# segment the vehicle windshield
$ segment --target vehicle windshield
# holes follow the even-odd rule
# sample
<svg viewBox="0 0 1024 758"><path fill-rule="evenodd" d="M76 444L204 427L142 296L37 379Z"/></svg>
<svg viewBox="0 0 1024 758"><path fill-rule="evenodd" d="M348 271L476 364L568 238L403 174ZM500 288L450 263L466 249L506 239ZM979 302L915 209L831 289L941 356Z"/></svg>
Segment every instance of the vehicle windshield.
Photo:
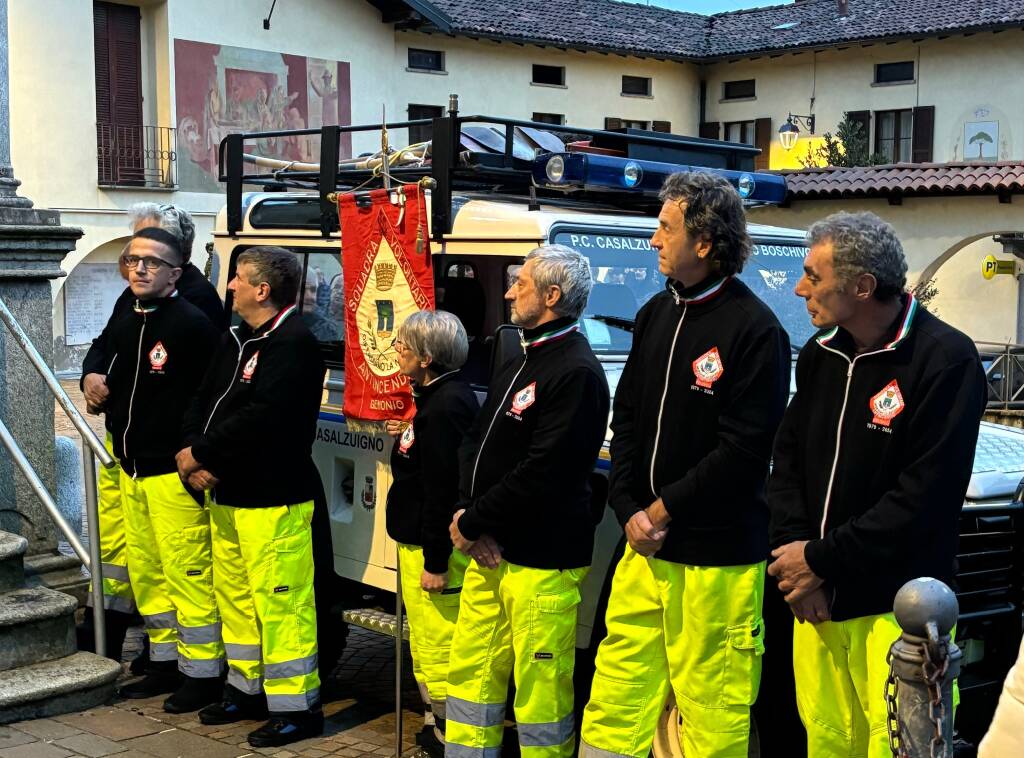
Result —
<svg viewBox="0 0 1024 758"><path fill-rule="evenodd" d="M553 237L552 242L566 245L581 252L589 260L594 284L582 321L582 328L596 354L628 354L632 341L631 324L640 308L665 287L665 277L658 271L657 254L651 247L648 232L634 234L581 231L559 231ZM794 349L799 349L814 334L803 300L793 295L793 289L802 273L802 266L807 250L800 240L756 243L740 279L771 308L787 331Z"/></svg>

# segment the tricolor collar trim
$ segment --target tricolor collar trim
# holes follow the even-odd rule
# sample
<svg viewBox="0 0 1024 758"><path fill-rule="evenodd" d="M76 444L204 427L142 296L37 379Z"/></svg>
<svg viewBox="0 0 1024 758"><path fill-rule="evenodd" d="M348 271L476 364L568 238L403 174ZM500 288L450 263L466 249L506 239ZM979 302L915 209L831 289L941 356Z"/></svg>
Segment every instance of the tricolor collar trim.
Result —
<svg viewBox="0 0 1024 758"><path fill-rule="evenodd" d="M136 299L133 305L134 312L141 314L146 314L154 312L159 308L159 302L148 306L143 304L143 301ZM179 296L179 290L175 290L165 298L158 298L155 300L171 299ZM146 302L154 302L152 301L144 301Z"/></svg>
<svg viewBox="0 0 1024 758"><path fill-rule="evenodd" d="M909 335L919 304L913 294L907 293L907 301L894 340L888 343L876 352L893 349ZM836 326L828 332L817 339L817 342L823 347L828 347L828 343L835 337L840 327Z"/></svg>
<svg viewBox="0 0 1024 758"><path fill-rule="evenodd" d="M296 311L297 306L293 304L282 310L272 321L269 327L259 336L265 336L271 333L287 318Z"/></svg>
<svg viewBox="0 0 1024 758"><path fill-rule="evenodd" d="M527 349L562 338L575 331L579 331L579 322L575 321L564 328L550 332L545 333L531 340L523 339L522 341L525 349Z"/></svg>
<svg viewBox="0 0 1024 758"><path fill-rule="evenodd" d="M703 303L711 300L718 296L733 277L727 276L711 284L703 290L692 296L687 297L682 295L677 291L675 286L676 282L672 282L670 289L677 304L695 305Z"/></svg>

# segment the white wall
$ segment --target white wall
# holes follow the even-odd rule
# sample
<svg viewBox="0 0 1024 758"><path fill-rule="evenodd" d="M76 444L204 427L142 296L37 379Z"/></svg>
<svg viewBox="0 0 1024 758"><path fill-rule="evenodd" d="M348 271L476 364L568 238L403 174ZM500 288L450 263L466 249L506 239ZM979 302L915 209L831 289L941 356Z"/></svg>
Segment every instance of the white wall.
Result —
<svg viewBox="0 0 1024 758"><path fill-rule="evenodd" d="M407 104L447 106L449 93L460 94L460 111L465 114L482 114L528 119L536 112L565 114L567 124L587 128L603 129L606 116L644 121L669 120L674 132L696 134L699 106L699 82L695 65L589 52L563 51L553 48L457 38L434 34L400 32L396 34L395 56L392 69L395 73L393 101L405 116ZM409 47L444 51L446 74L407 71ZM565 67L565 87L531 84L533 64ZM621 88L623 74L652 78L652 97L622 96Z"/></svg>

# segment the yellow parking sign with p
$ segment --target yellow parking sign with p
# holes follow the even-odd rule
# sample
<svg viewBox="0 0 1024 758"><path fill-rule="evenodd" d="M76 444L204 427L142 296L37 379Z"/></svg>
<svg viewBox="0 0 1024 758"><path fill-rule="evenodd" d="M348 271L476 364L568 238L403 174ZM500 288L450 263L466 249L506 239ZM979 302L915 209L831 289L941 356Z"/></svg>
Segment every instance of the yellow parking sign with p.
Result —
<svg viewBox="0 0 1024 758"><path fill-rule="evenodd" d="M1002 260L996 258L992 255L987 255L982 262L982 273L984 278L989 280L1000 274L1007 274L1012 275L1016 274L1016 259Z"/></svg>

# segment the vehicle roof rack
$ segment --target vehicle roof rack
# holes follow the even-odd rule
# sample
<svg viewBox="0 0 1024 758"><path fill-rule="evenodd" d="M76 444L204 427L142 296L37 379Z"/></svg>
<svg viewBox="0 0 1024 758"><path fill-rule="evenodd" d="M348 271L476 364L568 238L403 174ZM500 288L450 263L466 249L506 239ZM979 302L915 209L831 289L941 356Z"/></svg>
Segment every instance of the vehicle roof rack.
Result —
<svg viewBox="0 0 1024 758"><path fill-rule="evenodd" d="M432 237L438 241L451 232L453 191L527 195L531 198L566 196L651 214L661 207L656 195L665 176L674 171L695 170L715 172L731 181L748 203L781 202L786 194L782 175L754 172L754 159L761 151L749 145L627 128L598 130L482 115L458 115L458 95L451 95L447 114L437 118L361 125L330 125L319 128L227 134L219 146L219 179L226 184L227 232L235 235L243 226L243 189L252 188L274 191L293 189L314 190L319 194L321 232L325 237L338 230L336 193L368 189L385 172L383 153L344 159L340 155L341 135L431 126L432 140L388 153L386 173L396 182L411 183L427 177L432 178ZM246 150L256 142L319 135L319 164L268 158Z"/></svg>

